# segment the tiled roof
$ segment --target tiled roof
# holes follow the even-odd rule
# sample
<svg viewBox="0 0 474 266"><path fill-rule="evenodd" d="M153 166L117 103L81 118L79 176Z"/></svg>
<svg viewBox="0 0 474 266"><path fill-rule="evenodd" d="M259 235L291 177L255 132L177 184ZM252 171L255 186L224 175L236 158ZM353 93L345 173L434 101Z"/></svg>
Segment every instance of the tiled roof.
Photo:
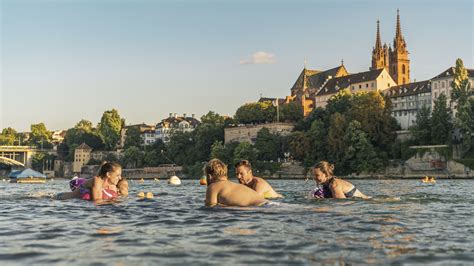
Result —
<svg viewBox="0 0 474 266"><path fill-rule="evenodd" d="M200 121L195 118L191 117L179 117L181 116L176 117L172 116L174 117L169 117L165 119L164 119L159 123L155 126L157 127L161 127L165 124L168 124L173 126L171 127L178 126L176 125L183 121L184 121L188 122L191 126L195 127L199 125L200 123Z"/></svg>
<svg viewBox="0 0 474 266"><path fill-rule="evenodd" d="M339 90L347 88L352 84L367 81L371 81L376 80L381 73L384 69L376 69L378 70L373 70L349 75L335 78L329 80L324 86L316 95L319 96L337 93Z"/></svg>
<svg viewBox="0 0 474 266"><path fill-rule="evenodd" d="M384 94L392 98L395 97L407 96L414 95L427 92L431 92L431 89L430 80L424 80L426 81L422 81L395 86L391 87L385 91L384 90Z"/></svg>
<svg viewBox="0 0 474 266"><path fill-rule="evenodd" d="M336 77L339 72L346 68L342 65L328 70L323 71L315 70L309 70L305 68L303 70L297 79L295 83L291 89L291 91L298 90L302 90L306 88L310 88L319 89L330 76L333 78Z"/></svg>
<svg viewBox="0 0 474 266"><path fill-rule="evenodd" d="M75 148L77 149L81 149L92 150L92 148L85 143L83 143L79 146Z"/></svg>
<svg viewBox="0 0 474 266"><path fill-rule="evenodd" d="M455 67L451 67L449 68L438 75L432 78L432 80L441 78L450 77L454 76ZM466 69L468 73L468 76L472 78L474 77L474 69Z"/></svg>

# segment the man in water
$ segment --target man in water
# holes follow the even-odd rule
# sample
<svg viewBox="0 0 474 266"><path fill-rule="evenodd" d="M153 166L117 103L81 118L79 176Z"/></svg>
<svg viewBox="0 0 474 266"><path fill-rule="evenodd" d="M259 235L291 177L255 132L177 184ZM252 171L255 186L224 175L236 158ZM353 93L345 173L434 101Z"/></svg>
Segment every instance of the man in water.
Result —
<svg viewBox="0 0 474 266"><path fill-rule="evenodd" d="M232 182L228 180L227 171L227 166L221 161L217 159L213 159L207 163L203 170L207 180L206 202L205 202L206 206L214 206L218 205L225 206L239 206L243 207L248 206L259 206L268 202L255 191L243 185Z"/></svg>
<svg viewBox="0 0 474 266"><path fill-rule="evenodd" d="M235 165L236 176L240 183L256 191L260 195L265 198L282 198L283 196L277 193L271 186L267 181L262 178L253 176L251 165L248 160L243 160Z"/></svg>

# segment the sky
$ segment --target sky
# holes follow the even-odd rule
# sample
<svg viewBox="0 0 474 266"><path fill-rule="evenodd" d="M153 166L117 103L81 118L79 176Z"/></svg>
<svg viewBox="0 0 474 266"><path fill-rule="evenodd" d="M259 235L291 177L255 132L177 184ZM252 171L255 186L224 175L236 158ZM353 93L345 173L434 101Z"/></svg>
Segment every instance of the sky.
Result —
<svg viewBox="0 0 474 266"><path fill-rule="evenodd" d="M369 70L376 32L376 21L380 20L382 43L392 44L395 34L397 7L400 11L402 32L410 55L411 79L419 81L432 78L455 64L456 58L462 58L466 67L474 68L473 36L474 20L474 2L465 0L439 1L346 1L338 0L302 1L298 0L254 1L182 1L122 1L98 0L82 1L0 0L0 130L9 126L19 131L30 131L30 125L43 122L50 131L72 128L81 118L98 123L104 111L115 108L128 124L146 123L154 125L172 113L201 116L210 111L233 116L238 107L248 102L257 101L261 96L283 98L290 94L290 89L306 63L307 69L324 70L340 65L342 59L350 74Z"/></svg>

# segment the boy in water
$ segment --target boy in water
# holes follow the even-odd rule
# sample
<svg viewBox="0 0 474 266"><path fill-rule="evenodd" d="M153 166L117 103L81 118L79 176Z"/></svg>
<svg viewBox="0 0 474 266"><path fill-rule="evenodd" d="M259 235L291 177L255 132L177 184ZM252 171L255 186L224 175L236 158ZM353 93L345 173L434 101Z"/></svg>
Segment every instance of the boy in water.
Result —
<svg viewBox="0 0 474 266"><path fill-rule="evenodd" d="M227 176L228 172L227 167L223 162L217 159L213 159L206 164L203 170L207 180L207 188L205 205L213 207L217 205L224 206L238 206L242 207L251 206L259 206L268 202L255 191L246 186L229 181Z"/></svg>

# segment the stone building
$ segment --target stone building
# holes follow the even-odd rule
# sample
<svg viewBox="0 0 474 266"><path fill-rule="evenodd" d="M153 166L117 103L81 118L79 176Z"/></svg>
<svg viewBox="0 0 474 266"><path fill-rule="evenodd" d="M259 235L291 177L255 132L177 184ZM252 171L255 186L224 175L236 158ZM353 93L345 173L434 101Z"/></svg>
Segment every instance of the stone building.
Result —
<svg viewBox="0 0 474 266"><path fill-rule="evenodd" d="M451 100L451 94L453 89L451 85L454 79L454 74L455 68L451 67L431 79L432 86L431 101L431 105L434 106L434 102L441 94L445 94L447 98L447 103L452 110L454 116L456 112L455 104ZM474 69L466 69L470 83L471 89L474 90Z"/></svg>
<svg viewBox="0 0 474 266"><path fill-rule="evenodd" d="M320 107L324 108L326 106L329 99L340 91L347 89L352 93L356 93L376 91L383 91L396 84L389 74L386 69L382 68L383 69L372 70L331 79L327 81L321 89L315 94L315 108Z"/></svg>
<svg viewBox="0 0 474 266"><path fill-rule="evenodd" d="M402 85L394 86L385 91L384 94L391 98L392 104L392 115L397 121L404 131L416 123L416 117L419 110L424 106L431 110L432 105L431 98L431 84L430 80L426 80Z"/></svg>
<svg viewBox="0 0 474 266"><path fill-rule="evenodd" d="M155 133L156 139L161 139L165 143L169 142L171 135L175 132L190 132L194 130L199 124L200 126L200 121L196 119L194 114L190 117L186 116L184 113L183 116L179 116L175 113L170 113L168 118L164 119L156 125Z"/></svg>
<svg viewBox="0 0 474 266"><path fill-rule="evenodd" d="M73 172L76 173L80 173L81 171L82 166L86 165L89 161L91 157L92 148L85 143L82 143L81 145L76 148L75 147L74 153Z"/></svg>
<svg viewBox="0 0 474 266"><path fill-rule="evenodd" d="M254 144L256 140L258 131L265 127L269 129L270 133L279 135L284 136L290 135L294 128L294 124L290 123L266 123L268 124L246 125L241 125L234 127L225 128L224 132L225 144L232 142L248 142Z"/></svg>

